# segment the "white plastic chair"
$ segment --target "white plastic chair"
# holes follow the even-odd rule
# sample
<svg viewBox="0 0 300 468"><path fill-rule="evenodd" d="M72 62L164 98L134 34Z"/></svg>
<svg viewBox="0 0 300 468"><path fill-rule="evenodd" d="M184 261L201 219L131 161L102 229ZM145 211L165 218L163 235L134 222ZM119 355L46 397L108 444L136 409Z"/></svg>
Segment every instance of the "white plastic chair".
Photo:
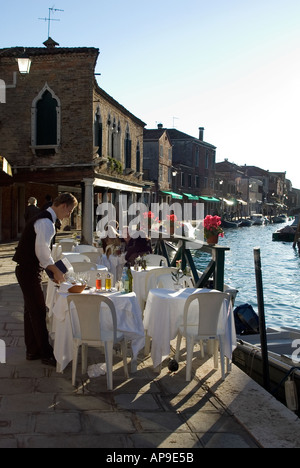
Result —
<svg viewBox="0 0 300 468"><path fill-rule="evenodd" d="M94 263L99 264L101 263L102 254L98 251L94 251L90 252L87 251L83 253L85 254L83 255L87 256L90 260L90 261Z"/></svg>
<svg viewBox="0 0 300 468"><path fill-rule="evenodd" d="M186 338L187 355L186 374L186 381L191 381L192 362L194 347L195 343L200 343L201 347L201 356L204 357L203 346L203 340L214 339L214 367L218 369L218 343L219 341L221 366L222 380L225 380L225 359L222 340L217 331L219 318L222 306L225 300L229 303L229 298L228 294L215 290L208 292L203 292L195 293L188 297L185 303L183 321L183 325L179 327L177 341L175 358L178 362L182 337ZM196 311L193 303L197 300Z"/></svg>
<svg viewBox="0 0 300 468"><path fill-rule="evenodd" d="M117 331L117 322L115 306L109 298L101 295L90 295L70 294L67 298L72 328L73 339L72 383L75 387L76 381L76 375L78 360L78 352L80 345L82 348L82 374L86 373L87 369L87 351L89 346L98 348L104 345L105 353L105 360L107 368L107 386L108 390L113 390L113 346L116 342L121 344L125 377L128 378L127 354L127 342L123 334ZM102 314L107 312L110 316L112 324L112 329L103 328L101 324L102 320L101 318ZM74 303L76 310L70 305ZM79 319L79 329L77 325Z"/></svg>
<svg viewBox="0 0 300 468"><path fill-rule="evenodd" d="M67 239L63 240L59 240L58 243L58 249L61 249L62 252L73 252L77 244L74 240L70 239Z"/></svg>
<svg viewBox="0 0 300 468"><path fill-rule="evenodd" d="M232 304L232 306L234 306L235 300L237 295L239 291L236 289L232 288L225 284L224 283L224 287L223 291L230 295L231 300Z"/></svg>
<svg viewBox="0 0 300 468"><path fill-rule="evenodd" d="M84 254L76 253L71 253L65 252L67 253L63 253L63 257L66 257L69 261L71 264L75 262L90 262L90 261L89 257L85 256Z"/></svg>
<svg viewBox="0 0 300 468"><path fill-rule="evenodd" d="M149 266L160 266L162 265L167 266L168 264L167 260L164 256L156 254L148 254L144 256L145 261L146 259L146 264Z"/></svg>
<svg viewBox="0 0 300 468"><path fill-rule="evenodd" d="M83 244L80 244L75 247L75 251L79 253L92 252L98 252L98 250L95 246Z"/></svg>
<svg viewBox="0 0 300 468"><path fill-rule="evenodd" d="M174 267L160 267L151 270L146 274L145 283L145 298L147 301L148 294L150 289L154 289L157 288L157 278L162 275L167 274L171 276L171 272L175 272L178 270Z"/></svg>
<svg viewBox="0 0 300 468"><path fill-rule="evenodd" d="M97 264L90 262L85 261L83 262L73 262L71 263L73 270L75 273L80 272L87 272L93 270L97 271Z"/></svg>
<svg viewBox="0 0 300 468"><path fill-rule="evenodd" d="M144 310L146 302L150 289L156 289L157 287L157 278L163 274L166 274L171 275L172 272L176 272L178 270L174 267L161 267L150 270L146 275L145 282L145 302L143 308ZM149 335L147 334L147 330L145 330L145 342L144 355L147 356L150 352L150 345L151 341Z"/></svg>
<svg viewBox="0 0 300 468"><path fill-rule="evenodd" d="M175 289L175 284L173 278L171 274L164 274L157 277L157 286L158 288L167 289ZM180 284L184 285L182 286L183 288L194 287L192 278L189 276L184 275L180 280Z"/></svg>

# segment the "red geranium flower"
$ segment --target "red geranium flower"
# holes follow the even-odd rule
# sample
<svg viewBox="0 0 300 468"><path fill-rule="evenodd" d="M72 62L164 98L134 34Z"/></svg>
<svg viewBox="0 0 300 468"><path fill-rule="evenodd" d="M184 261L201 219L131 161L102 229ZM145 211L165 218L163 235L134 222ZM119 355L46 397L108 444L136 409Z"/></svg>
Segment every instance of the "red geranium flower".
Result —
<svg viewBox="0 0 300 468"><path fill-rule="evenodd" d="M206 238L210 237L214 235L217 235L221 237L224 237L224 232L222 228L221 227L221 219L219 216L215 216L207 215L203 221L204 231L204 233Z"/></svg>

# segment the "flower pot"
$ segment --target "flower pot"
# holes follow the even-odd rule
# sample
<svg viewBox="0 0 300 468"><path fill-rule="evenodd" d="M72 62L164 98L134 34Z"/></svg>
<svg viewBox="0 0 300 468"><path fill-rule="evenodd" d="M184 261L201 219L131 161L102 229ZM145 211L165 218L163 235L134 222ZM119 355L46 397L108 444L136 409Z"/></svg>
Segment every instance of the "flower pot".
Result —
<svg viewBox="0 0 300 468"><path fill-rule="evenodd" d="M213 236L209 236L206 240L207 244L211 244L211 245L219 243L218 242L218 237L220 236L216 235L211 235Z"/></svg>

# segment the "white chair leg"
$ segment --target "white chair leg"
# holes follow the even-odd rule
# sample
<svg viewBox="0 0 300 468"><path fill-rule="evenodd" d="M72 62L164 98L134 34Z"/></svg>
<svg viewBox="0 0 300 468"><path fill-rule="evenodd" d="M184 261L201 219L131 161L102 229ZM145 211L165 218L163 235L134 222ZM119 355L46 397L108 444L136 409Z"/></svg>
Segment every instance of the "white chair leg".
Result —
<svg viewBox="0 0 300 468"><path fill-rule="evenodd" d="M147 334L147 330L145 330L145 340L144 355L145 357L149 355L150 353L151 343L151 339L149 335Z"/></svg>
<svg viewBox="0 0 300 468"><path fill-rule="evenodd" d="M225 380L225 361L224 348L223 344L222 339L219 339L220 352L221 370L222 380Z"/></svg>
<svg viewBox="0 0 300 468"><path fill-rule="evenodd" d="M207 354L213 356L214 354L214 340L210 339L208 339L207 342Z"/></svg>
<svg viewBox="0 0 300 468"><path fill-rule="evenodd" d="M214 348L213 354L214 358L214 368L217 369L218 369L219 365L218 354L219 349L218 344L218 340L216 339L213 340Z"/></svg>
<svg viewBox="0 0 300 468"><path fill-rule="evenodd" d="M179 362L180 347L181 347L182 336L180 332L181 331L178 331L176 347L175 358L176 361Z"/></svg>
<svg viewBox="0 0 300 468"><path fill-rule="evenodd" d="M203 340L200 340L199 345L200 343L200 348L201 358L203 359L205 355L204 349L204 345Z"/></svg>
<svg viewBox="0 0 300 468"><path fill-rule="evenodd" d="M82 374L85 374L87 371L87 366L88 350L88 346L86 344L82 344Z"/></svg>
<svg viewBox="0 0 300 468"><path fill-rule="evenodd" d="M105 356L107 372L107 389L109 390L113 390L113 375L112 371L113 365L113 342L111 341L109 342L105 342Z"/></svg>
<svg viewBox="0 0 300 468"><path fill-rule="evenodd" d="M73 352L72 369L72 385L75 386L76 386L76 376L78 361L78 347L76 343L74 341L73 344Z"/></svg>
<svg viewBox="0 0 300 468"><path fill-rule="evenodd" d="M187 355L186 374L186 381L190 381L191 379L192 368L192 364L194 345L194 338L192 337L187 337L186 345L187 349Z"/></svg>
<svg viewBox="0 0 300 468"><path fill-rule="evenodd" d="M124 373L127 380L129 377L128 369L127 356L127 342L128 341L124 340L122 341L121 342L121 348L122 352L123 360Z"/></svg>

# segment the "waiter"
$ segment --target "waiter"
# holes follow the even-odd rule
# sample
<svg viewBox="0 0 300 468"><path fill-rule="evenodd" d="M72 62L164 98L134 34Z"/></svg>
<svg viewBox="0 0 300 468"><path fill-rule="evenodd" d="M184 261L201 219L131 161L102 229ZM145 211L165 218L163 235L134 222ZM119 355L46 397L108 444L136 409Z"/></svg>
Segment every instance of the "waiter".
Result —
<svg viewBox="0 0 300 468"><path fill-rule="evenodd" d="M27 360L36 360L40 359L44 365L56 366L56 361L53 353L53 349L49 342L48 330L46 323L46 316L47 312L42 285L42 272L47 269L53 273L54 280L58 285L64 281L64 275L56 265L51 255L51 245L56 232L55 227L56 220L62 220L69 217L78 203L75 197L69 193L63 193L54 200L53 205L46 210L42 211L29 221L25 227L14 256L13 259L17 263L16 270L16 276L21 287L24 299L24 330Z"/></svg>

